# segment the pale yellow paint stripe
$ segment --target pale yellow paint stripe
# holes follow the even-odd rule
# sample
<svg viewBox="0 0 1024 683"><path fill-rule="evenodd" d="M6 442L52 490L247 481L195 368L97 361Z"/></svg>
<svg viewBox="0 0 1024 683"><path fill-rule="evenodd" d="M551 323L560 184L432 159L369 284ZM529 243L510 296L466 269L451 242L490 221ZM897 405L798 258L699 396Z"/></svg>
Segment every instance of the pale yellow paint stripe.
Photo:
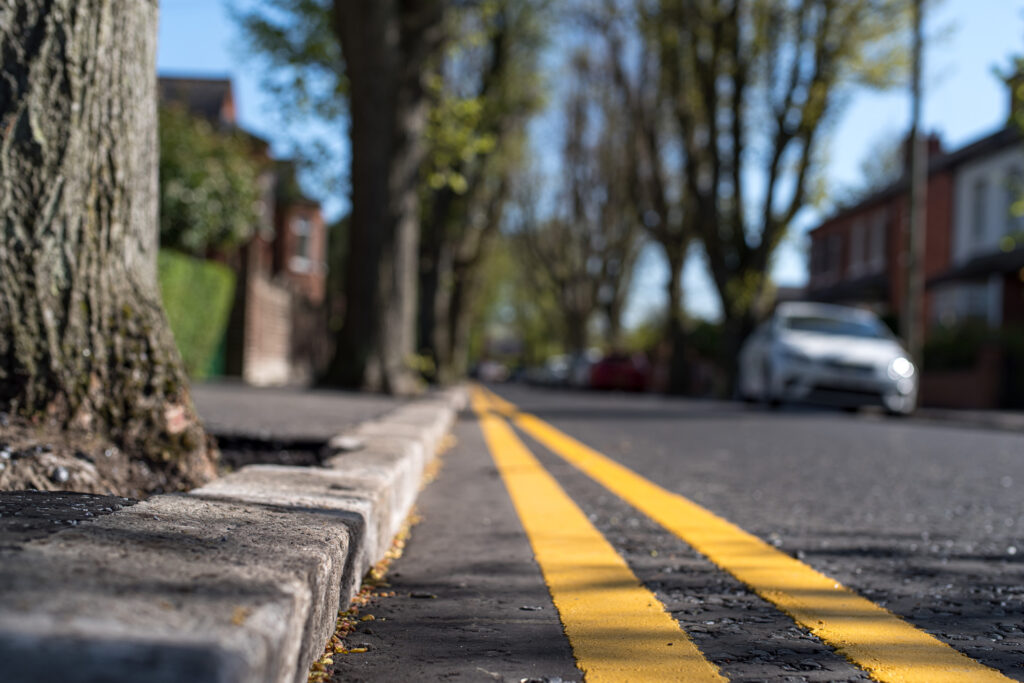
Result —
<svg viewBox="0 0 1024 683"><path fill-rule="evenodd" d="M794 619L879 681L938 683L949 681L1006 681L1010 679L972 659L824 575L680 495L664 489L532 415L519 412L515 406L488 391L493 406L531 436L684 541Z"/></svg>
<svg viewBox="0 0 1024 683"><path fill-rule="evenodd" d="M508 490L529 539L579 666L589 683L632 681L724 681L713 664L708 662L650 590L641 584L629 567L519 439L507 423L490 411L485 394L475 389L472 399L485 439Z"/></svg>

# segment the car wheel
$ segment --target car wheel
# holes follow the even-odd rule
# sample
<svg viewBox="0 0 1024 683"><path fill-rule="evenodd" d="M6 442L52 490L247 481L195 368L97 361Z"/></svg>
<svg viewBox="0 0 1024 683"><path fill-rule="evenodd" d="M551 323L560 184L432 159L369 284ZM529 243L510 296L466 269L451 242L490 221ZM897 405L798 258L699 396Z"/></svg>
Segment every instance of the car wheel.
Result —
<svg viewBox="0 0 1024 683"><path fill-rule="evenodd" d="M743 370L741 369L735 382L731 400L747 403L754 403L756 400L754 396L745 388L747 384Z"/></svg>
<svg viewBox="0 0 1024 683"><path fill-rule="evenodd" d="M766 363L763 368L762 387L762 393L761 400L769 409L776 409L781 406L782 402L780 398L773 393L772 388L772 375L770 366Z"/></svg>

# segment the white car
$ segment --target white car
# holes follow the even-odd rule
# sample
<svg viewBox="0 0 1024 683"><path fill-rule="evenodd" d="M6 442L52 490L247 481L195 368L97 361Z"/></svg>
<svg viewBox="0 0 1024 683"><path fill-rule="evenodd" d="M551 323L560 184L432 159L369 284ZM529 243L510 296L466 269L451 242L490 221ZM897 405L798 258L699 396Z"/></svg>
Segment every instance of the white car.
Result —
<svg viewBox="0 0 1024 683"><path fill-rule="evenodd" d="M871 312L855 308L817 303L789 302L779 305L773 315L754 331L742 347L739 358L738 392L746 400L761 400L774 405L787 401L819 401L845 406L880 405L893 414L909 414L916 408L918 388L918 372L907 353L881 320Z"/></svg>

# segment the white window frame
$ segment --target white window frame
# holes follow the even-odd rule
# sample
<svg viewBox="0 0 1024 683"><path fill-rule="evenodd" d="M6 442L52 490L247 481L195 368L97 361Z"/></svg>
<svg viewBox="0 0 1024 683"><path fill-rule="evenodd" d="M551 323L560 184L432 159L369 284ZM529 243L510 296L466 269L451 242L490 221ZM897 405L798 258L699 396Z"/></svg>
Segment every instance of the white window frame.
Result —
<svg viewBox="0 0 1024 683"><path fill-rule="evenodd" d="M313 227L312 222L308 217L299 215L290 221L291 232L298 238L293 253L289 259L289 266L291 270L303 273L312 272L314 266L311 256L312 237ZM299 250L302 245L304 249Z"/></svg>

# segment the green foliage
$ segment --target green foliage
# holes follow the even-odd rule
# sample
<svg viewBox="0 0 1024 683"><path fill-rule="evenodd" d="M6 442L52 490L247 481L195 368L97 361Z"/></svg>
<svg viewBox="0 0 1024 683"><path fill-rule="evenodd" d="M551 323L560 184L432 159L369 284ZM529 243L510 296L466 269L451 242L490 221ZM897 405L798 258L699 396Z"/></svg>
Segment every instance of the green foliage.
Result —
<svg viewBox="0 0 1024 683"><path fill-rule="evenodd" d="M982 320L970 320L956 325L940 327L931 330L923 348L924 366L925 372L970 370L976 367L982 350L988 348L1002 352L1001 392L1000 401L1005 408L1019 408L1024 406L1024 325L1005 325L1000 328L991 328Z"/></svg>
<svg viewBox="0 0 1024 683"><path fill-rule="evenodd" d="M538 286L538 274L522 263L517 255L514 237L501 235L484 261L484 280L477 303L476 318L479 322L471 335L470 358L481 359L485 341L490 338L511 337L518 339L522 348L522 364L528 366L539 365L550 356L564 351L560 341L563 337L562 321L555 298L548 289Z"/></svg>
<svg viewBox="0 0 1024 683"><path fill-rule="evenodd" d="M253 153L251 143L239 132L218 131L207 121L194 117L179 107L162 107L159 114L160 172L160 236L162 246L198 255L204 254L208 249L227 250L238 245L250 236L259 218L258 203L260 198L259 163Z"/></svg>
<svg viewBox="0 0 1024 683"><path fill-rule="evenodd" d="M658 310L645 317L640 323L628 330L624 335L624 346L626 351L641 352L646 352L655 350L665 337L666 323L664 310Z"/></svg>
<svg viewBox="0 0 1024 683"><path fill-rule="evenodd" d="M522 140L516 133L543 104L543 85L538 73L537 58L545 42L544 9L547 0L490 0L456 7L449 15L449 34L453 36L441 63L428 79L427 88L432 105L425 134L428 150L425 177L427 187L435 192L448 186L456 195L466 194L474 182L473 172L490 157L517 157Z"/></svg>
<svg viewBox="0 0 1024 683"><path fill-rule="evenodd" d="M719 358L722 341L722 324L698 318L687 320L684 324L687 345L701 358L713 362ZM631 351L649 352L655 350L665 338L666 323L664 311L658 310L653 312L637 325L629 330L625 337L625 349Z"/></svg>
<svg viewBox="0 0 1024 683"><path fill-rule="evenodd" d="M496 137L488 132L481 132L482 116L484 109L481 98L476 97L462 98L445 96L440 77L431 78L429 86L437 103L429 114L427 139L431 150L426 175L430 190L439 190L448 185L456 194L463 195L469 189L466 177L460 169L465 164L471 163L493 151L496 145Z"/></svg>
<svg viewBox="0 0 1024 683"><path fill-rule="evenodd" d="M641 34L657 55L663 87L659 94L672 117L663 147L671 141L681 146L680 206L703 243L727 320L749 319L758 303L774 253L796 216L818 196L822 143L853 87L889 87L904 78L908 61L905 36L910 6L907 0L753 0L743 5L705 0L655 0L641 3Z"/></svg>
<svg viewBox="0 0 1024 683"><path fill-rule="evenodd" d="M722 344L722 324L702 319L696 319L687 328L687 341L701 358L714 362L719 357Z"/></svg>
<svg viewBox="0 0 1024 683"><path fill-rule="evenodd" d="M208 376L217 365L217 358L227 327L234 295L235 277L232 271L222 264L201 260L163 248L158 255L158 280L166 314L188 374L197 379Z"/></svg>
<svg viewBox="0 0 1024 683"><path fill-rule="evenodd" d="M975 367L980 350L987 344L998 343L999 332L991 329L984 321L972 320L957 325L937 327L931 330L922 351L923 355L924 369L928 371L957 370L965 370Z"/></svg>
<svg viewBox="0 0 1024 683"><path fill-rule="evenodd" d="M263 59L271 68L264 71L262 84L293 115L311 115L330 120L338 119L345 114L344 97L347 89L341 48L333 29L333 0L265 0L257 6L244 10L233 4L232 12L251 51Z"/></svg>
<svg viewBox="0 0 1024 683"><path fill-rule="evenodd" d="M303 177L316 183L318 193L326 195L336 190L347 174L343 161L346 157L341 131L347 114L348 84L341 47L334 30L333 0L269 0L241 5L235 0L230 0L229 4L249 53L260 62L261 87L276 102L274 113L278 120L280 134L291 147L291 154L299 160L307 174Z"/></svg>

